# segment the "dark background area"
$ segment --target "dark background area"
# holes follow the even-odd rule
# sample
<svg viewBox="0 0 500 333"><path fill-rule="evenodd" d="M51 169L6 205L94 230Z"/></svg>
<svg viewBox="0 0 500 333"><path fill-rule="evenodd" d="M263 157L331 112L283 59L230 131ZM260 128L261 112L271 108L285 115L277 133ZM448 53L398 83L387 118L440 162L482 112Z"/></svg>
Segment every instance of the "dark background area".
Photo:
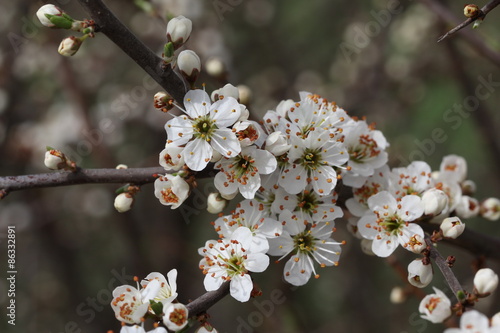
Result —
<svg viewBox="0 0 500 333"><path fill-rule="evenodd" d="M348 1L252 0L234 1L152 0L160 16L183 15L193 20L193 33L187 47L196 51L204 62L214 56L228 65L230 83L247 85L253 93L249 111L258 119L284 99L298 99L298 91L311 91L336 102L350 113L376 123L390 142L390 166L402 166L415 159L427 161L434 170L446 154L461 154L468 160L469 178L477 182L477 199L498 196L500 156L491 143L491 137L498 142L500 83L477 108L461 117L449 110L473 95L482 78L500 82L499 63L488 58L460 33L439 45L435 40L453 25L444 22L425 4L418 1ZM0 202L0 266L5 276L7 226L16 225L17 274L16 287L16 327L8 326L5 314L7 284L5 278L0 279L1 332L93 332L120 331L109 303L112 289L135 276L142 278L154 270L165 274L172 268L178 269L179 300L186 303L204 293L197 249L217 236L209 222L215 218L205 211L205 196L214 189L210 179L202 180L186 205L174 211L160 204L153 194L153 185L143 186L132 211L121 215L113 209L114 192L120 185L88 185L13 192ZM131 167L156 166L167 136L162 126L170 117L152 108L153 95L160 90L147 75L102 34L86 42L74 57L67 59L56 53L60 41L71 33L41 27L35 15L42 1L0 2L0 121L0 176L48 172L43 164L45 145L62 150L86 168L112 168L121 162ZM283 264L272 264L266 273L254 275L264 295L243 305L228 296L209 311L219 332L299 332L442 332L445 328L418 318L419 297L410 296L406 303L395 305L388 300L393 287L407 284L386 260L363 255L358 242L346 230L344 220L338 220L335 240L346 240L339 267L320 269L321 277L296 290L281 280ZM160 55L165 40L165 21L141 11L132 1L105 1L135 34ZM474 35L498 56L499 14L494 9ZM458 257L455 272L465 288L472 289L472 254L444 245L441 253ZM474 218L465 222L469 228L500 236L499 223ZM477 306L489 317L500 310L498 292ZM87 17L74 0L55 2L75 18ZM205 82L208 93L224 84L204 73L199 82ZM415 256L399 248L396 261L404 269ZM436 267L433 285L448 292ZM451 2L446 8L461 16L463 3ZM446 139L435 141L432 132L441 128ZM486 262L499 273L498 262ZM215 7L218 2L230 7ZM430 285L423 293L432 293Z"/></svg>

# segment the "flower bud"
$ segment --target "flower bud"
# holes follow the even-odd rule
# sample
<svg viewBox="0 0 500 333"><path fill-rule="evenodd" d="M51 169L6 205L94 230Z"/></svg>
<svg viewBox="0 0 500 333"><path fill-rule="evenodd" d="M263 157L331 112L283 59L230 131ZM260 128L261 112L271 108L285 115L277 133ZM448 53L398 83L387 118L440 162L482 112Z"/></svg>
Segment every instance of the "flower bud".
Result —
<svg viewBox="0 0 500 333"><path fill-rule="evenodd" d="M291 146L288 142L286 136L279 131L277 131L272 133L266 138L265 145L265 149L267 150L275 156L280 156L287 152L291 147Z"/></svg>
<svg viewBox="0 0 500 333"><path fill-rule="evenodd" d="M477 216L479 214L480 206L478 200L472 197L467 196L463 195L458 202L455 208L456 214L460 217L466 219Z"/></svg>
<svg viewBox="0 0 500 333"><path fill-rule="evenodd" d="M224 64L219 58L211 58L205 63L205 67L208 74L212 76L217 78L219 77L223 77L226 71Z"/></svg>
<svg viewBox="0 0 500 333"><path fill-rule="evenodd" d="M444 174L448 175L451 179L459 183L463 182L466 178L467 174L467 164L466 160L462 157L457 155L448 155L443 158L440 167L441 177Z"/></svg>
<svg viewBox="0 0 500 333"><path fill-rule="evenodd" d="M186 78L190 83L194 83L196 80L201 70L201 62L199 57L194 51L190 50L183 50L179 55L177 61L178 66L180 71Z"/></svg>
<svg viewBox="0 0 500 333"><path fill-rule="evenodd" d="M442 191L435 188L430 188L432 189L427 190L422 194L421 201L423 206L425 215L438 215L447 207L448 203L448 196Z"/></svg>
<svg viewBox="0 0 500 333"><path fill-rule="evenodd" d="M409 283L416 287L421 288L425 287L432 281L433 275L432 265L424 265L421 259L414 259L408 266L408 279Z"/></svg>
<svg viewBox="0 0 500 333"><path fill-rule="evenodd" d="M73 56L79 49L83 42L83 39L74 36L70 36L62 40L59 46L58 53L64 56Z"/></svg>
<svg viewBox="0 0 500 333"><path fill-rule="evenodd" d="M459 185L461 185L462 193L463 195L467 195L472 196L476 191L477 187L474 181L470 180L465 180Z"/></svg>
<svg viewBox="0 0 500 333"><path fill-rule="evenodd" d="M473 283L474 283L474 287L478 294L483 295L492 293L497 288L499 280L498 276L492 269L488 268L484 268L477 271L474 278Z"/></svg>
<svg viewBox="0 0 500 333"><path fill-rule="evenodd" d="M163 111L163 112L167 112L173 108L174 106L174 99L168 93L164 92L157 92L154 96L154 107Z"/></svg>
<svg viewBox="0 0 500 333"><path fill-rule="evenodd" d="M391 303L396 304L401 304L405 302L407 297L403 289L403 288L397 286L392 289L390 295L390 299Z"/></svg>
<svg viewBox="0 0 500 333"><path fill-rule="evenodd" d="M417 234L416 234L411 237L410 237L409 241L404 247L408 250L414 253L419 254L424 250L427 248L426 242L425 242L424 238Z"/></svg>
<svg viewBox="0 0 500 333"><path fill-rule="evenodd" d="M213 91L211 97L214 102L218 100L222 99L225 97L232 97L236 99L237 100L239 100L239 92L238 88L229 83L222 88Z"/></svg>
<svg viewBox="0 0 500 333"><path fill-rule="evenodd" d="M166 33L168 41L173 43L176 50L182 45L189 39L192 29L192 21L189 19L181 15L176 17L172 19L168 22L167 27Z"/></svg>
<svg viewBox="0 0 500 333"><path fill-rule="evenodd" d="M45 154L45 158L44 163L46 167L52 170L57 170L64 169L66 166L66 160L65 155L61 152L57 150L52 149L48 149Z"/></svg>
<svg viewBox="0 0 500 333"><path fill-rule="evenodd" d="M474 18L479 15L480 11L479 7L477 5L473 4L466 4L464 7L464 15L468 18Z"/></svg>
<svg viewBox="0 0 500 333"><path fill-rule="evenodd" d="M178 303L165 303L163 310L164 315L163 318L163 322L168 329L174 331L174 332L178 331L182 329L187 325L189 317L188 316L188 310L184 304Z"/></svg>
<svg viewBox="0 0 500 333"><path fill-rule="evenodd" d="M213 327L210 324L206 323L195 331L195 333L218 333L218 331Z"/></svg>
<svg viewBox="0 0 500 333"><path fill-rule="evenodd" d="M489 220L494 221L499 219L500 217L500 200L497 198L488 198L482 202L480 208L481 216Z"/></svg>
<svg viewBox="0 0 500 333"><path fill-rule="evenodd" d="M457 217L449 217L444 219L440 226L440 228L442 232L444 237L449 238L455 239L462 234L465 229L465 224Z"/></svg>
<svg viewBox="0 0 500 333"><path fill-rule="evenodd" d="M114 204L115 209L119 212L122 213L127 211L130 210L134 202L134 197L129 193L124 192L119 194L115 197Z"/></svg>
<svg viewBox="0 0 500 333"><path fill-rule="evenodd" d="M65 14L63 10L56 6L51 4L46 4L39 9L36 14L41 23L45 26L51 28L55 28L72 29L72 23L74 20L66 14Z"/></svg>
<svg viewBox="0 0 500 333"><path fill-rule="evenodd" d="M223 211L227 204L227 200L221 197L219 193L215 192L216 193L210 193L207 199L207 211L212 214L217 214Z"/></svg>
<svg viewBox="0 0 500 333"><path fill-rule="evenodd" d="M421 317L434 323L442 323L446 319L452 314L451 307L451 302L447 296L440 290L434 287L435 294L431 294L424 297L420 303L419 307L419 311L422 315Z"/></svg>
<svg viewBox="0 0 500 333"><path fill-rule="evenodd" d="M124 164L119 164L114 168L117 169L128 169L128 166Z"/></svg>

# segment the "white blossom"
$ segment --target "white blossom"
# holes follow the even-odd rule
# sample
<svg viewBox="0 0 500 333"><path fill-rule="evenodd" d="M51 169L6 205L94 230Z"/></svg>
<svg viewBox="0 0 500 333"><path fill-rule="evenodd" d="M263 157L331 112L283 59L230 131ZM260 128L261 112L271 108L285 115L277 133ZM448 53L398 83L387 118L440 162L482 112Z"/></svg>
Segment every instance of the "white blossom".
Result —
<svg viewBox="0 0 500 333"><path fill-rule="evenodd" d="M220 196L220 193L214 192L215 193L210 193L208 197L207 198L207 211L212 214L217 214L223 211L226 206L227 206L228 200L225 199Z"/></svg>
<svg viewBox="0 0 500 333"><path fill-rule="evenodd" d="M164 313L163 318L163 322L168 329L175 332L182 330L188 323L189 315L188 310L184 304L178 303L169 303L164 305L163 312Z"/></svg>
<svg viewBox="0 0 500 333"><path fill-rule="evenodd" d="M432 265L429 264L425 265L421 259L414 259L408 266L408 279L409 283L418 288L423 288L428 285L432 281L433 275Z"/></svg>
<svg viewBox="0 0 500 333"><path fill-rule="evenodd" d="M77 37L71 36L62 40L59 46L58 50L59 54L63 55L64 56L72 56L76 54L83 42L83 39Z"/></svg>
<svg viewBox="0 0 500 333"><path fill-rule="evenodd" d="M163 303L165 305L170 303L177 298L177 285L176 281L177 277L177 270L172 268L167 274L168 282L163 274L157 272L153 272L149 274L141 281L141 285L144 289L140 290L144 301L148 302L152 300Z"/></svg>
<svg viewBox="0 0 500 333"><path fill-rule="evenodd" d="M466 219L477 216L479 214L480 210L480 205L477 199L470 197L466 195L463 195L456 206L455 209L456 214L460 217Z"/></svg>
<svg viewBox="0 0 500 333"><path fill-rule="evenodd" d="M359 220L358 225L359 231L362 236L373 241L372 250L377 256L386 257L393 253L399 244L400 245L407 248L411 238L416 235L418 235L423 238L424 234L422 228L417 224L411 222L423 215L423 209L419 197L414 195L406 195L398 202L388 191L383 191L371 196L368 200L369 212Z"/></svg>
<svg viewBox="0 0 500 333"><path fill-rule="evenodd" d="M441 323L449 317L450 317L452 313L451 308L451 302L447 296L440 290L434 287L435 294L428 295L420 302L419 309L422 318L430 321L433 323Z"/></svg>
<svg viewBox="0 0 500 333"><path fill-rule="evenodd" d="M113 298L111 305L115 313L115 317L122 322L129 324L139 324L149 308L149 303L144 303L142 300L142 295L136 288L126 285L115 288L112 294Z"/></svg>
<svg viewBox="0 0 500 333"><path fill-rule="evenodd" d="M155 190L154 191L155 196L158 198L163 205L167 205L174 209L178 208L188 197L190 188L186 181L178 175L174 176L167 174L165 176L161 176L155 180L154 185Z"/></svg>
<svg viewBox="0 0 500 333"><path fill-rule="evenodd" d="M431 188L423 192L422 197L421 197L425 215L437 215L442 214L443 210L447 209L448 203L448 197L445 192L435 188Z"/></svg>
<svg viewBox="0 0 500 333"><path fill-rule="evenodd" d="M192 170L197 171L203 170L210 161L213 155L214 149L226 157L233 157L240 153L241 149L238 139L233 131L228 127L233 125L240 115L240 108L238 103L234 98L228 97L218 101L212 104L207 93L202 90L190 90L186 95L184 99L185 111L186 115L177 117L167 122L165 126L168 138L167 143L172 143L178 146L185 146L182 152L186 165Z"/></svg>
<svg viewBox="0 0 500 333"><path fill-rule="evenodd" d="M465 224L457 217L450 217L444 219L440 226L440 228L442 232L444 237L455 239L461 235L465 229Z"/></svg>
<svg viewBox="0 0 500 333"><path fill-rule="evenodd" d="M481 203L480 212L481 212L481 216L489 220L494 221L499 219L500 217L500 200L497 198L488 198Z"/></svg>
<svg viewBox="0 0 500 333"><path fill-rule="evenodd" d="M490 327L488 319L485 315L475 310L469 310L462 315L460 319L460 328L450 328L446 329L443 333L500 333L500 327L498 326Z"/></svg>

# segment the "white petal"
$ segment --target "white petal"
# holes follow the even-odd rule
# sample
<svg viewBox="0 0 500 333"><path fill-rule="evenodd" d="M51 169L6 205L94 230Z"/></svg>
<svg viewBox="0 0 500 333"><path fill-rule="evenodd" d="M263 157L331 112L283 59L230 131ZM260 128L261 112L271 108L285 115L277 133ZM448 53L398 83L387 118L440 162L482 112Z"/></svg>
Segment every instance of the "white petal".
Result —
<svg viewBox="0 0 500 333"><path fill-rule="evenodd" d="M249 300L251 292L253 288L253 284L251 278L248 274L244 274L243 276L239 275L234 276L231 280L230 285L230 293L232 297L241 302L245 302Z"/></svg>
<svg viewBox="0 0 500 333"><path fill-rule="evenodd" d="M210 105L211 107L211 102L210 98L207 93L203 90L191 90L187 92L184 98L184 105L186 109L186 113L193 119L203 116L209 113Z"/></svg>
<svg viewBox="0 0 500 333"><path fill-rule="evenodd" d="M287 169L282 172L279 181L279 185L283 187L288 193L292 194L296 194L304 190L307 183L307 172L301 165L293 164Z"/></svg>
<svg viewBox="0 0 500 333"><path fill-rule="evenodd" d="M265 271L269 265L269 257L266 255L262 253L252 253L248 254L244 264L247 269L252 272L257 272L257 273Z"/></svg>
<svg viewBox="0 0 500 333"><path fill-rule="evenodd" d="M372 245L372 250L377 256L382 257L387 257L392 254L399 245L398 238L392 235L387 235L384 233L379 233L380 237L374 237Z"/></svg>
<svg viewBox="0 0 500 333"><path fill-rule="evenodd" d="M187 144L183 152L184 158L186 164L191 170L196 171L201 171L206 167L210 160L213 154L213 150L209 143L202 139L195 139Z"/></svg>
<svg viewBox="0 0 500 333"><path fill-rule="evenodd" d="M224 156L229 158L238 155L241 151L241 147L239 142L235 134L229 129L223 128L224 129L219 129L214 132L211 139L211 144L213 148Z"/></svg>
<svg viewBox="0 0 500 333"><path fill-rule="evenodd" d="M222 100L216 101L212 106L210 112L211 118L215 120L216 125L220 128L228 127L233 125L239 118L241 113L241 109L239 104L235 98L231 97L226 97Z"/></svg>

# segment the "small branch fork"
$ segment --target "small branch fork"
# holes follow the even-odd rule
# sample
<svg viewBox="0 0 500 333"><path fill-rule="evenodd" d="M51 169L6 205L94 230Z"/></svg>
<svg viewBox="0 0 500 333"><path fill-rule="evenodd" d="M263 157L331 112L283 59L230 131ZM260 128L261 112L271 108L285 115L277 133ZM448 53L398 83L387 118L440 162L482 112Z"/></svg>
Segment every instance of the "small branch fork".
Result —
<svg viewBox="0 0 500 333"><path fill-rule="evenodd" d="M433 260L440 270L447 283L453 292L459 303L461 300L458 294L463 293L463 289L458 280L451 269L447 261L438 251L434 246L434 245L428 236L425 239L427 246L428 251L429 249L429 257Z"/></svg>
<svg viewBox="0 0 500 333"><path fill-rule="evenodd" d="M485 6L481 8L479 15L473 18L469 18L464 21L440 37L439 38L437 42L441 42L442 41L453 34L469 25L474 22L478 20L483 20L488 13L500 4L500 0L490 0Z"/></svg>
<svg viewBox="0 0 500 333"><path fill-rule="evenodd" d="M178 104L183 105L183 98L187 91L187 88L183 80L175 73L170 65L165 66L163 60L144 44L115 16L101 0L76 0L87 12L96 23L96 31L101 32L107 36L110 40L118 46L141 67L164 89L176 100Z"/></svg>

